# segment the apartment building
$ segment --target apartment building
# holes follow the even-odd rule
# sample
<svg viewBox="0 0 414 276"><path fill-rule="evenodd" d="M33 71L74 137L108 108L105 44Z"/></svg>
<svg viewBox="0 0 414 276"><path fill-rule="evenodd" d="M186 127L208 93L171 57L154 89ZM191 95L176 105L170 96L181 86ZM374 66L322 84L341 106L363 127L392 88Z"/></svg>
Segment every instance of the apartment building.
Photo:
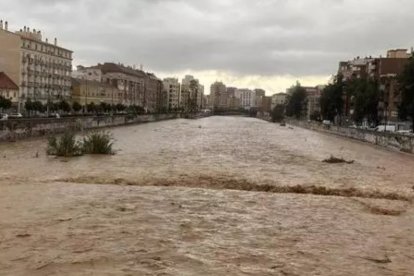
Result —
<svg viewBox="0 0 414 276"><path fill-rule="evenodd" d="M199 110L203 108L204 86L200 84L199 80L190 75L186 75L182 81L180 97L180 108L186 111L192 111Z"/></svg>
<svg viewBox="0 0 414 276"><path fill-rule="evenodd" d="M277 105L285 105L287 104L288 94L286 93L277 93L272 96L271 103L271 107L272 111Z"/></svg>
<svg viewBox="0 0 414 276"><path fill-rule="evenodd" d="M123 100L123 92L113 86L109 84L94 80L83 79L79 78L72 78L72 101L78 103L83 106L88 105L92 103L96 105L103 103L113 105L122 104Z"/></svg>
<svg viewBox="0 0 414 276"><path fill-rule="evenodd" d="M210 88L210 93L212 104L214 109L224 109L228 108L228 92L227 88L225 84L217 81L218 82L213 83Z"/></svg>
<svg viewBox="0 0 414 276"><path fill-rule="evenodd" d="M23 109L25 101L29 98L46 104L48 102L57 102L63 100L70 100L71 91L72 51L59 46L56 37L53 43L49 43L48 39L43 40L42 34L40 30L32 29L25 27L16 32L9 31L8 26L8 22L0 20L0 70L8 75L13 82L19 86L19 92L17 98L12 99L18 110Z"/></svg>
<svg viewBox="0 0 414 276"><path fill-rule="evenodd" d="M163 81L163 86L164 102L163 106L166 110L171 111L176 110L179 108L181 84L177 78L165 78Z"/></svg>
<svg viewBox="0 0 414 276"><path fill-rule="evenodd" d="M235 95L236 97L240 99L241 105L241 107L247 110L257 107L256 104L256 96L255 91L253 91L249 89L237 89Z"/></svg>

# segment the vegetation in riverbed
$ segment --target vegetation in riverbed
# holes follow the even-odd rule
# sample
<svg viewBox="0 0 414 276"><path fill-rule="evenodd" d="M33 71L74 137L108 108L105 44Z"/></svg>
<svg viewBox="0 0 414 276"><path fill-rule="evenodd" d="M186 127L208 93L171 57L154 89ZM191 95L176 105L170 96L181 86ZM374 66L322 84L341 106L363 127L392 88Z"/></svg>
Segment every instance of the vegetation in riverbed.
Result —
<svg viewBox="0 0 414 276"><path fill-rule="evenodd" d="M47 155L53 155L62 157L66 157L81 156L83 153L82 143L77 140L75 134L72 132L67 131L63 135L59 136L53 136L49 137L48 142Z"/></svg>
<svg viewBox="0 0 414 276"><path fill-rule="evenodd" d="M332 156L330 158L323 160L324 163L335 164L345 163L348 164L352 164L356 161L352 160L348 161L342 158L339 158Z"/></svg>
<svg viewBox="0 0 414 276"><path fill-rule="evenodd" d="M85 154L113 154L112 145L113 147L113 140L108 132L93 132L86 136L83 141L83 150Z"/></svg>
<svg viewBox="0 0 414 276"><path fill-rule="evenodd" d="M51 136L48 140L47 154L62 157L69 157L80 156L86 154L113 154L112 145L113 147L113 140L108 132L93 132L89 134L81 140L78 140L75 134L70 131L66 131L63 135L59 136Z"/></svg>

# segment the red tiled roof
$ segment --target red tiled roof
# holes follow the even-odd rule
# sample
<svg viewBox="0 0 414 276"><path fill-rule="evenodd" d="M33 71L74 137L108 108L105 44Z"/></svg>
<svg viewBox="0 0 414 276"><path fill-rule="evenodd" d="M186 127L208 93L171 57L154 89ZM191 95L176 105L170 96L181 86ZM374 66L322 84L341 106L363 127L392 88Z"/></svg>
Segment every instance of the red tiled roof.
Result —
<svg viewBox="0 0 414 276"><path fill-rule="evenodd" d="M19 88L4 72L0 72L0 89L7 89L18 90Z"/></svg>

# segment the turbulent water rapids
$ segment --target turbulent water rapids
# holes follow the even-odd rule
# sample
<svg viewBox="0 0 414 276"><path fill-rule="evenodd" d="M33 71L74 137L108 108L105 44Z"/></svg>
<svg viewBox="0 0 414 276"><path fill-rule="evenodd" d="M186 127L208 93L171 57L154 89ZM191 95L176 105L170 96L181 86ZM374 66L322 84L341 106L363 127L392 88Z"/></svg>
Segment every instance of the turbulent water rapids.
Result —
<svg viewBox="0 0 414 276"><path fill-rule="evenodd" d="M110 156L87 156L69 159L45 156L46 140L40 139L0 145L0 275L351 275L414 275L414 157L350 140L293 127L283 127L255 119L240 117L211 117L198 120L174 120L112 129L117 154ZM352 164L328 164L321 161L332 156L356 161Z"/></svg>

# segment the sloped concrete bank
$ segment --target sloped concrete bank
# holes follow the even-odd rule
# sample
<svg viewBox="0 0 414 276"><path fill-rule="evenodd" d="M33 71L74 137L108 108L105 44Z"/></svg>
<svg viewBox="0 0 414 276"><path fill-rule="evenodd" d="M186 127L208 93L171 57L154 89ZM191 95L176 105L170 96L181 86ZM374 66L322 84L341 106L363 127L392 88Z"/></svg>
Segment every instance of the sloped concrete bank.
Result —
<svg viewBox="0 0 414 276"><path fill-rule="evenodd" d="M0 121L0 142L21 140L28 138L44 136L57 133L60 133L67 129L80 130L101 128L118 126L153 122L179 118L181 115L173 114L154 114L150 115L130 116L126 115L106 116L76 117L66 118L43 118L21 119L16 120Z"/></svg>
<svg viewBox="0 0 414 276"><path fill-rule="evenodd" d="M330 126L328 127L316 122L310 122L294 120L288 120L287 122L292 125L312 130L331 134L349 138L369 143L391 149L413 154L414 152L414 136L410 135L397 133L387 132L379 132L367 130L353 128L349 128L337 126Z"/></svg>

